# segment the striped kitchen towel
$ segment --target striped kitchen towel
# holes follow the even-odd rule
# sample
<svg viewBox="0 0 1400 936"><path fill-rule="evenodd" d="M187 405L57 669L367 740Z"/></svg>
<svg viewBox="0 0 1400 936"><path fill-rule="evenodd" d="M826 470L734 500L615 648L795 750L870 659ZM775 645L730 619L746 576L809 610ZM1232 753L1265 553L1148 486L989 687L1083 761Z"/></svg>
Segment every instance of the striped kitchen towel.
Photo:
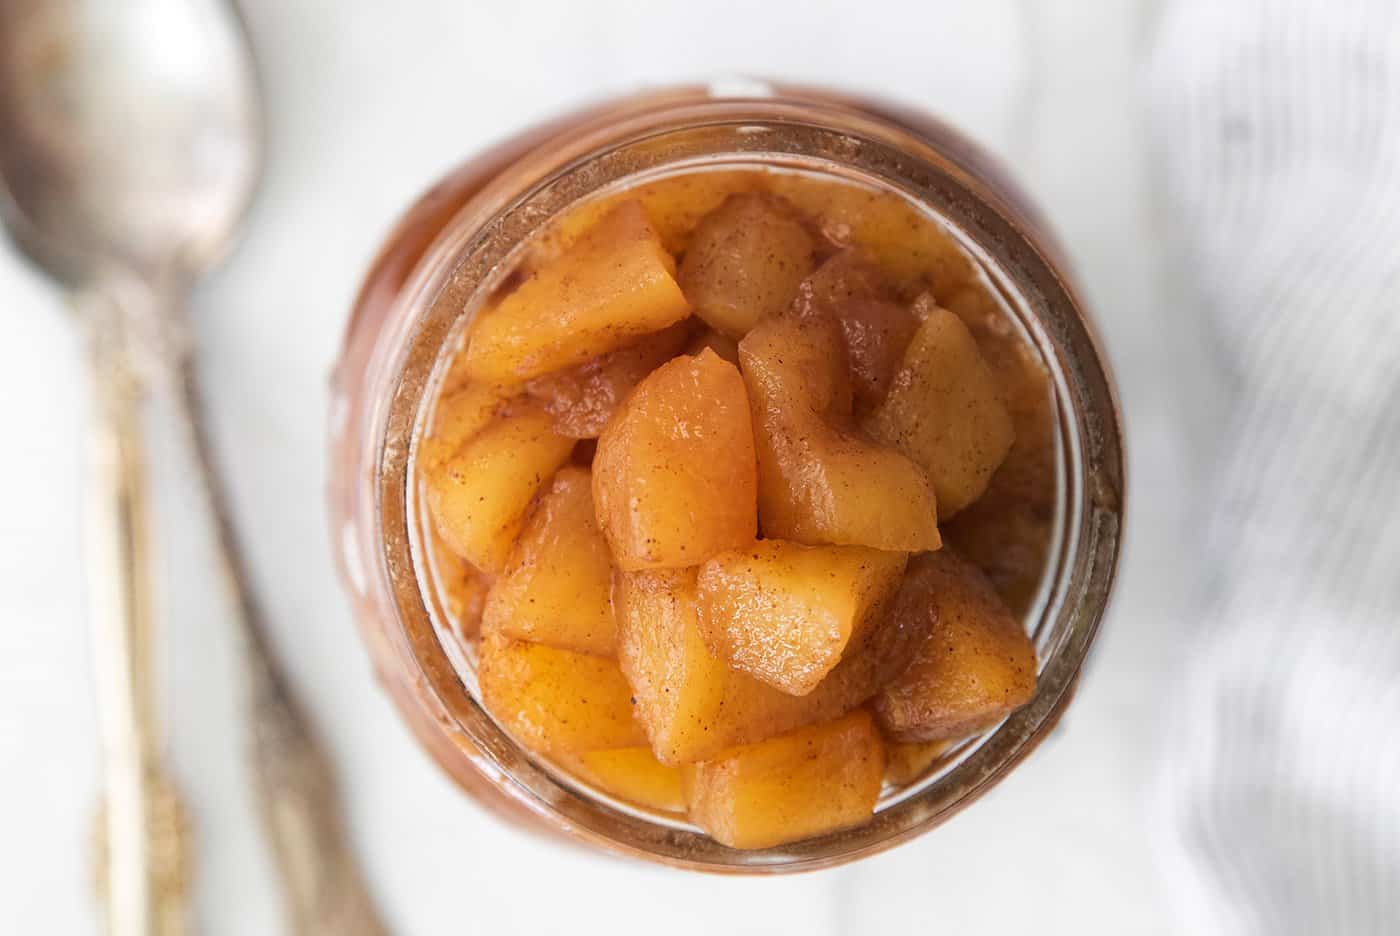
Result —
<svg viewBox="0 0 1400 936"><path fill-rule="evenodd" d="M1400 934L1400 3L1371 0L1166 0L1156 27L1147 94L1175 262L1210 321L1235 394L1233 428L1204 515L1209 517L1200 616L1183 632L1191 651L1174 699L1157 806L1168 876L1189 933Z"/></svg>

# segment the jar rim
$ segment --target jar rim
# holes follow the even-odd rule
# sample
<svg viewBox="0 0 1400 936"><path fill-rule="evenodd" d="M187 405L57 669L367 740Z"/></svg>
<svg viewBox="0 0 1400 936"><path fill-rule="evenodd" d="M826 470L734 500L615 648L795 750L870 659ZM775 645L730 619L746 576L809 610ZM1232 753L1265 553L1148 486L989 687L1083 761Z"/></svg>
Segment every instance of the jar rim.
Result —
<svg viewBox="0 0 1400 936"><path fill-rule="evenodd" d="M384 346L394 349L392 393L375 403L368 440L374 473L374 565L387 582L398 621L389 630L419 670L414 680L434 698L443 727L467 742L463 753L508 796L547 822L597 845L675 866L718 872L767 873L819 869L877 853L936 826L980 797L1042 741L1066 708L1108 603L1120 549L1124 479L1121 419L1112 381L1091 324L1043 227L995 166L970 143L944 126L937 138L897 116L794 90L777 97L712 99L701 89L671 89L604 108L589 124L533 150L482 189L444 226L400 297L399 333ZM582 793L536 764L485 712L426 598L414 467L417 442L444 350L462 333L469 304L508 265L513 251L577 201L646 172L696 159L748 159L768 164L796 158L823 163L839 173L856 172L902 193L946 223L1004 280L1052 375L1065 459L1061 570L1041 612L1056 637L1030 702L980 739L974 750L929 783L882 806L871 820L858 827L758 852L730 849L696 831L661 822Z"/></svg>

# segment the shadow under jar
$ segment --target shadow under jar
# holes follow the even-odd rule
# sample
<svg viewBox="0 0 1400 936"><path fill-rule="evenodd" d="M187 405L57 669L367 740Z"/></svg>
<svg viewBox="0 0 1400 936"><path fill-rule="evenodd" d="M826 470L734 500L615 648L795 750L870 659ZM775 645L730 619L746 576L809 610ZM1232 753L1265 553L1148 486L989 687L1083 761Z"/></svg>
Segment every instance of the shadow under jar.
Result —
<svg viewBox="0 0 1400 936"><path fill-rule="evenodd" d="M332 542L377 674L422 744L469 794L515 825L678 867L730 873L777 873L828 867L879 852L938 825L987 791L1047 736L1066 707L1108 601L1121 540L1123 459L1118 407L1100 348L1056 248L1034 210L990 160L956 132L927 116L819 89L754 86L749 97L723 97L699 86L671 89L610 102L533 129L487 151L452 173L413 205L385 242L358 296L333 381L329 488ZM414 464L441 382L474 313L520 261L523 251L573 206L682 171L755 168L849 181L895 194L932 220L969 263L981 294L991 298L1004 327L1037 356L1049 380L1046 413L1051 465L1045 478L1043 533L1031 581L1010 586L1039 660L1033 699L994 728L952 745L912 779L883 791L872 819L863 825L782 846L744 852L721 845L675 814L647 810L614 798L519 747L478 703L474 652L458 633L434 578L432 539Z"/></svg>

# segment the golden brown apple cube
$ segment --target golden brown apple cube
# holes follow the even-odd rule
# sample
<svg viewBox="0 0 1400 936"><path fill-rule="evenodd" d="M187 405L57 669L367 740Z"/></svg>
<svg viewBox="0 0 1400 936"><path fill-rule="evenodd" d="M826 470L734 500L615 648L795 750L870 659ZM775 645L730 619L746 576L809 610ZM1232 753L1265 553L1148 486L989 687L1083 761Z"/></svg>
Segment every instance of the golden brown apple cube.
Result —
<svg viewBox="0 0 1400 936"><path fill-rule="evenodd" d="M697 565L711 555L752 542L756 534L756 462L750 413L743 379L735 367L708 350L696 357L680 356L655 371L636 387L600 437L593 465L594 500L600 526L612 549L615 565L624 570Z"/></svg>
<svg viewBox="0 0 1400 936"><path fill-rule="evenodd" d="M900 292L910 295L931 286L940 301L974 277L975 271L969 256L949 234L908 201L875 189L849 185L831 185L827 180L790 173L775 173L769 178L768 188L797 206L807 216L819 219L821 230L827 239L840 246L858 246L890 277Z"/></svg>
<svg viewBox="0 0 1400 936"><path fill-rule="evenodd" d="M738 338L762 319L782 313L792 302L800 283L814 267L815 243L802 222L782 200L763 194L733 194L699 223L681 263L679 274L680 286L695 308L696 314L713 328Z"/></svg>
<svg viewBox="0 0 1400 936"><path fill-rule="evenodd" d="M458 452L466 442L478 434L506 411L515 397L514 389L500 385L467 382L451 392L445 390L436 405L430 430L421 442L419 460L430 471L441 465Z"/></svg>
<svg viewBox="0 0 1400 936"><path fill-rule="evenodd" d="M558 472L530 515L510 555L509 564L488 592L482 622L483 630L513 638L579 652L611 657L616 654L616 632L610 603L611 581L610 552L596 525L589 470L568 465Z"/></svg>
<svg viewBox="0 0 1400 936"><path fill-rule="evenodd" d="M1056 490L1055 418L1049 376L1038 354L1010 324L1006 314L982 286L968 287L949 299L948 308L967 324L1002 391L1015 433L1015 440L1002 465L995 471L984 495L952 519L943 532L958 552L983 570L1013 612L1022 617L1032 604L1043 574L1054 526Z"/></svg>
<svg viewBox="0 0 1400 936"><path fill-rule="evenodd" d="M468 372L482 382L511 383L580 364L682 320L689 314L689 306L674 278L674 263L637 201L627 201L618 206L570 248L542 268L492 307L481 311L472 327L466 351Z"/></svg>
<svg viewBox="0 0 1400 936"><path fill-rule="evenodd" d="M701 566L698 576L699 622L708 650L722 662L790 695L807 695L838 664L851 641L883 609L899 583L907 558L906 554L849 546L809 546L778 540L762 540L745 549L718 554Z"/></svg>
<svg viewBox="0 0 1400 936"><path fill-rule="evenodd" d="M1052 453L1021 445L1018 438L982 497L941 526L948 544L983 571L1012 612L1021 618L1029 611L1040 586L1054 530L1055 508L1055 468Z"/></svg>
<svg viewBox="0 0 1400 936"><path fill-rule="evenodd" d="M907 307L897 303L875 299L862 299L846 304L839 316L849 358L857 414L868 413L884 401L896 374L902 365L904 354L920 325Z"/></svg>
<svg viewBox="0 0 1400 936"><path fill-rule="evenodd" d="M701 172L689 172L654 180L615 196L605 198L573 208L555 221L534 246L532 253L542 261L554 258L579 240L596 222L623 201L631 200L640 203L666 248L674 256L685 252L700 220L720 206L729 196L739 192L762 190L762 174L744 170L712 170Z"/></svg>
<svg viewBox="0 0 1400 936"><path fill-rule="evenodd" d="M837 720L809 726L765 741L732 749L693 768L686 783L690 818L716 840L733 848L760 849L804 839L860 824L871 817L881 789L885 766L884 745L869 713L859 709Z"/></svg>
<svg viewBox="0 0 1400 936"><path fill-rule="evenodd" d="M741 363L753 410L758 467L760 521L764 536L809 544L855 545L891 551L916 552L940 546L934 490L921 468L904 455L874 443L838 423L850 413L849 383L839 326L824 320L802 322L780 317L763 322L740 343Z"/></svg>
<svg viewBox="0 0 1400 936"><path fill-rule="evenodd" d="M637 701L637 717L645 725L651 748L663 764L677 765L694 761L731 743L718 730L717 722L731 680L738 676L712 657L705 648L696 620L695 569L677 569L617 574L614 578L613 607L618 630L619 662Z"/></svg>
<svg viewBox="0 0 1400 936"><path fill-rule="evenodd" d="M862 629L841 661L807 696L791 696L715 660L706 647L697 620L696 569L615 573L613 599L618 631L620 664L634 690L639 718L644 724L654 752L663 764L680 765L706 759L733 745L756 742L811 723L835 718L863 703L903 668L912 648L928 629L928 616L901 611L898 594L890 613Z"/></svg>
<svg viewBox="0 0 1400 936"><path fill-rule="evenodd" d="M940 519L950 517L980 497L1014 441L1014 429L995 380L966 326L951 312L935 306L915 334L884 401L862 424L875 439L894 447L924 468L936 491Z"/></svg>
<svg viewBox="0 0 1400 936"><path fill-rule="evenodd" d="M491 586L491 578L451 551L433 526L430 537L429 562L431 578L437 586L443 608L452 623L454 632L461 638L473 638L478 635L487 594Z"/></svg>
<svg viewBox="0 0 1400 936"><path fill-rule="evenodd" d="M522 746L541 753L570 755L592 750L634 747L646 743L646 734L633 716L631 690L616 662L602 657L512 640L496 634L486 634L482 641L478 673L482 703L492 715Z"/></svg>
<svg viewBox="0 0 1400 936"><path fill-rule="evenodd" d="M920 324L913 311L900 301L882 275L861 251L846 249L827 260L801 284L793 309L794 316L805 319L826 318L840 323L849 362L857 414L867 413L881 402L902 362L904 352Z"/></svg>
<svg viewBox="0 0 1400 936"><path fill-rule="evenodd" d="M800 418L814 416L833 426L845 426L851 420L853 393L844 344L838 324L828 318L799 320L784 317L768 320L750 332L739 344L740 365L749 388L751 402L761 400L767 408L787 407L793 416Z"/></svg>
<svg viewBox="0 0 1400 936"><path fill-rule="evenodd" d="M651 372L682 351L691 332L686 322L682 322L640 339L632 344L575 367L534 379L526 385L526 393L538 401L553 416L556 432L578 439L596 438L634 387Z"/></svg>
<svg viewBox="0 0 1400 936"><path fill-rule="evenodd" d="M914 650L909 665L877 695L874 708L886 733L897 741L911 742L961 738L988 727L1031 699L1036 685L1036 653L1019 621L1012 615L979 570L947 549L911 560L905 580L917 583L936 612L936 623Z"/></svg>
<svg viewBox="0 0 1400 936"><path fill-rule="evenodd" d="M865 251L855 248L844 248L828 258L800 284L792 308L793 315L801 319L821 318L836 319L844 307L854 301L873 299L895 301L898 297L892 285Z"/></svg>
<svg viewBox="0 0 1400 936"><path fill-rule="evenodd" d="M565 761L565 765L580 777L616 797L646 807L668 812L684 812L685 806L680 769L661 764L648 746L589 751Z"/></svg>
<svg viewBox="0 0 1400 936"><path fill-rule="evenodd" d="M887 759L885 778L888 783L897 786L903 786L921 778L932 764L954 743L949 740L937 740L926 742L886 742Z"/></svg>
<svg viewBox="0 0 1400 936"><path fill-rule="evenodd" d="M426 501L441 539L460 556L482 570L496 574L503 569L532 499L569 457L574 441L554 433L550 416L535 406L521 406L476 434L436 468L428 467L424 474Z"/></svg>

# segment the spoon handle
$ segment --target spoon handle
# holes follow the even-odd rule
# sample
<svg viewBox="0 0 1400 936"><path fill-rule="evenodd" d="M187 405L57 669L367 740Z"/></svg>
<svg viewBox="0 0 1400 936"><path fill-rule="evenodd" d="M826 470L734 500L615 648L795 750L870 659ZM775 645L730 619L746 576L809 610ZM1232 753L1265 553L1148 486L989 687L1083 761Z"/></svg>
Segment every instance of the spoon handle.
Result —
<svg viewBox="0 0 1400 936"><path fill-rule="evenodd" d="M75 297L91 327L89 352L94 393L85 546L104 794L96 828L99 887L104 901L109 936L175 936L186 931L187 839L183 809L159 758L151 673L153 613L140 412L144 384L132 366L121 304L113 292L95 289Z"/></svg>
<svg viewBox="0 0 1400 936"><path fill-rule="evenodd" d="M251 586L243 554L205 425L196 375L188 353L179 368L176 408L194 454L215 528L223 570L241 624L252 721L252 761L265 828L274 846L293 933L309 935L380 936L386 933L346 834L332 766L276 663L268 639L267 618Z"/></svg>

